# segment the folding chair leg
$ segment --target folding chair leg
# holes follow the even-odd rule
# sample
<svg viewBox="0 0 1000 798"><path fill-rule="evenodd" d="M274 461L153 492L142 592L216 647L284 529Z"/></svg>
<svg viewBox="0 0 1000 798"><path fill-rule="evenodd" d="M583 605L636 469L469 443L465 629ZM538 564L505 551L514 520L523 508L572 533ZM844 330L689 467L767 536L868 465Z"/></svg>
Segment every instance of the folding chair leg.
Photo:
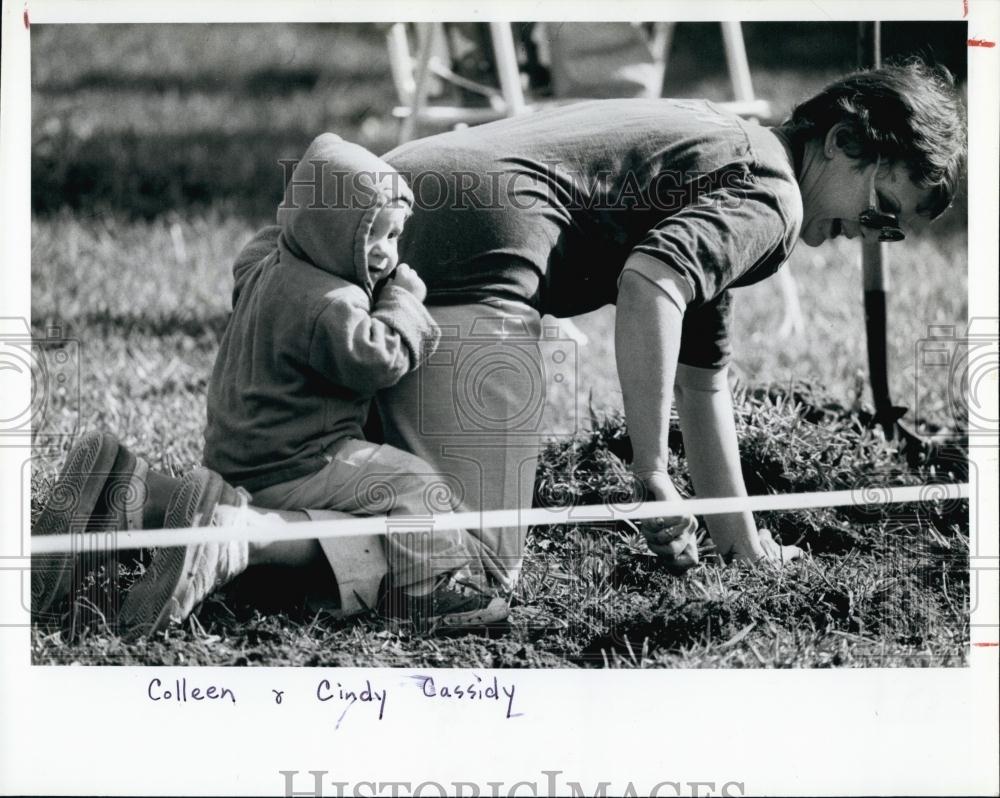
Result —
<svg viewBox="0 0 1000 798"><path fill-rule="evenodd" d="M386 34L391 73L400 101L408 105L412 103L415 89L412 68L412 58L407 37L405 23L393 23Z"/></svg>
<svg viewBox="0 0 1000 798"><path fill-rule="evenodd" d="M750 101L754 99L754 95L748 61L740 23L733 21L724 21L720 23L728 69L733 87L735 101Z"/></svg>
<svg viewBox="0 0 1000 798"><path fill-rule="evenodd" d="M510 23L504 22L489 22L501 92L504 100L506 115L511 116L521 113L525 110L525 104L516 54L516 50Z"/></svg>
<svg viewBox="0 0 1000 798"><path fill-rule="evenodd" d="M417 23L418 45L417 69L409 115L403 120L400 131L399 142L404 143L413 138L422 108L426 102L430 80L430 59L432 54L434 23Z"/></svg>

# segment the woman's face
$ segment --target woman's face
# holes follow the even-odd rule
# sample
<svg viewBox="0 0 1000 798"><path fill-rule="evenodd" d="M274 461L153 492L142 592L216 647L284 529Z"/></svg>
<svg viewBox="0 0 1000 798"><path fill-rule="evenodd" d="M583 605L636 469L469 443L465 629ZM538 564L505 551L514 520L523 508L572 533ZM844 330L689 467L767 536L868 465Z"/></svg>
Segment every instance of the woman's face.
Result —
<svg viewBox="0 0 1000 798"><path fill-rule="evenodd" d="M804 216L800 237L805 244L815 247L842 235L850 239L862 236L867 240L878 241L878 231L862 226L858 216L870 207L870 193L873 179L878 210L897 216L898 225L904 233L914 232L927 223L927 219L917 214L916 210L928 193L912 183L903 164L871 164L859 171L856 167L858 160L849 156L828 136L823 150L814 154L812 162L807 165L801 182Z"/></svg>

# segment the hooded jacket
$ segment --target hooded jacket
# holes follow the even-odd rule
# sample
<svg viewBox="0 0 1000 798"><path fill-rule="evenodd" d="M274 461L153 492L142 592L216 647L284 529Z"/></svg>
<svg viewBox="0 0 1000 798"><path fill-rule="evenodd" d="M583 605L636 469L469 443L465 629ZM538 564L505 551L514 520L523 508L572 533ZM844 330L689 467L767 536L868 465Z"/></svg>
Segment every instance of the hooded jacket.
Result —
<svg viewBox="0 0 1000 798"><path fill-rule="evenodd" d="M362 429L374 393L395 383L434 351L441 334L424 306L412 293L389 282L376 286L367 266L366 243L376 214L389 202L413 203L411 192L396 170L366 150L327 132L315 139L293 172L277 214L278 225L262 229L245 247L234 264L233 312L222 339L209 385L204 464L251 492L318 471L330 460L324 452L345 438L363 438Z"/></svg>

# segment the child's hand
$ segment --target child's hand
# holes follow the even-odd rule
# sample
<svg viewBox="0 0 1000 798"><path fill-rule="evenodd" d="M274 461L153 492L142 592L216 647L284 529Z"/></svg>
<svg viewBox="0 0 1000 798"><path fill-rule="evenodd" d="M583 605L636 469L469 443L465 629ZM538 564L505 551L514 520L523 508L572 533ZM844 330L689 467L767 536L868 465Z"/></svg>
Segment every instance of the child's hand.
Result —
<svg viewBox="0 0 1000 798"><path fill-rule="evenodd" d="M390 285L394 285L410 292L422 303L426 297L427 289L423 281L411 267L404 263L400 263L388 281Z"/></svg>

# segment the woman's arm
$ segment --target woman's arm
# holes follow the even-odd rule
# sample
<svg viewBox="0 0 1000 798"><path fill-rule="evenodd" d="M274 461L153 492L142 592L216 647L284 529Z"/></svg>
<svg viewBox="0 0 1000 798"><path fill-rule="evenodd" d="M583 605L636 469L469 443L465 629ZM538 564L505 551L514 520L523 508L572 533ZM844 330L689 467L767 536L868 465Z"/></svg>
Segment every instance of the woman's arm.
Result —
<svg viewBox="0 0 1000 798"><path fill-rule="evenodd" d="M723 372L678 365L683 316L683 284L667 291L628 266L647 256L637 252L630 257L620 279L616 313L615 348L627 424L634 454L632 469L656 501L679 498L668 473L668 438L671 401L679 368L678 407L687 458L696 493L701 497L746 495L740 465L731 394ZM708 518L708 527L719 552L742 558L792 559L802 553L794 546L779 546L767 536L759 536L750 512ZM651 548L666 547L694 523L690 517L651 519L642 526Z"/></svg>
<svg viewBox="0 0 1000 798"><path fill-rule="evenodd" d="M682 299L676 295L681 289L663 290L641 274L627 267L650 256L635 254L630 257L619 283L616 317L615 340L617 368L622 389L626 421L633 448L632 471L643 484L651 500L676 500L680 498L670 479L668 471L668 438L671 401L683 320ZM640 527L651 549L664 556L679 570L694 564L698 553L687 549L694 546L692 533L697 527L692 516L647 519Z"/></svg>
<svg viewBox="0 0 1000 798"><path fill-rule="evenodd" d="M726 368L717 371L681 365L675 390L682 433L685 441L685 453L696 495L701 498L747 496L741 469L731 394L726 378ZM709 515L706 520L712 539L721 555L758 559L763 555L754 520L750 511L728 515Z"/></svg>
<svg viewBox="0 0 1000 798"><path fill-rule="evenodd" d="M632 468L635 474L641 478L655 474L666 474L668 469L668 440L670 409L681 336L683 312L671 298L638 273L627 270L622 274L617 302L615 336L616 363L622 390L626 420L634 454Z"/></svg>
<svg viewBox="0 0 1000 798"><path fill-rule="evenodd" d="M675 392L688 465L696 494L699 498L747 496L741 469L731 394L726 377L726 369L712 370L682 365L678 367ZM706 522L713 541L721 555L744 559L757 559L791 560L802 552L795 546L778 546L768 535L760 536L751 513L746 511L741 513L706 516Z"/></svg>

